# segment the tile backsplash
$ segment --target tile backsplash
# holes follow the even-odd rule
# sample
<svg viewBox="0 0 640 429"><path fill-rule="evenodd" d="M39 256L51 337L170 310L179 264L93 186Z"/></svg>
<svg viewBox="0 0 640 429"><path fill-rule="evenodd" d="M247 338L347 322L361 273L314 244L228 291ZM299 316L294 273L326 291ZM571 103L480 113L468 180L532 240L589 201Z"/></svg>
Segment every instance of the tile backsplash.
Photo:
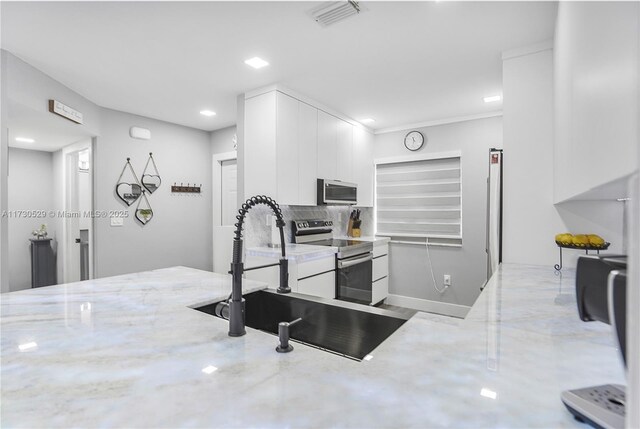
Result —
<svg viewBox="0 0 640 429"><path fill-rule="evenodd" d="M284 219L286 223L285 230L285 239L288 243L292 242L292 232L291 221L294 220L320 219L333 221L333 227L334 237L342 236L346 236L349 215L353 208L346 206L281 206ZM266 206L260 205L252 208L246 218L244 230L245 246L249 247L264 246L270 243L271 237L271 226L267 226L267 217L271 214L271 210ZM373 208L360 208L362 221L361 230L363 236L372 236L374 231L373 218Z"/></svg>

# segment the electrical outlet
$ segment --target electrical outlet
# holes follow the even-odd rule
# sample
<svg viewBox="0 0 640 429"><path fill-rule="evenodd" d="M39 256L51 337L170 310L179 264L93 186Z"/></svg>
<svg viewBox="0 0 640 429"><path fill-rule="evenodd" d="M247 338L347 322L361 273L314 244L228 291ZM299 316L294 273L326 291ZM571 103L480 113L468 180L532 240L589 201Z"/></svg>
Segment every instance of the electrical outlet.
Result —
<svg viewBox="0 0 640 429"><path fill-rule="evenodd" d="M451 275L445 274L444 277L444 285L447 286L451 286Z"/></svg>

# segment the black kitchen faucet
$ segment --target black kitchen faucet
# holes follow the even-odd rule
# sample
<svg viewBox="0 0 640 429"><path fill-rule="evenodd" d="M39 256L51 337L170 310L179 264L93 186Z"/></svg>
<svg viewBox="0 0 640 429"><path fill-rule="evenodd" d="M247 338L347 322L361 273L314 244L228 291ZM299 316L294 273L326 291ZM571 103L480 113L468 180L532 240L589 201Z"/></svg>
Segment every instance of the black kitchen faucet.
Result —
<svg viewBox="0 0 640 429"><path fill-rule="evenodd" d="M239 221L234 225L236 226L235 235L233 242L233 256L231 264L232 284L232 290L231 299L229 302L229 331L228 335L234 337L242 336L246 333L245 328L245 320L244 313L245 301L242 295L242 276L244 272L279 265L280 269L280 279L279 286L277 290L278 293L288 293L292 291L288 285L288 261L285 254L284 225L285 225L280 207L272 198L265 196L255 196L250 198L244 202L235 218ZM279 229L281 246L281 258L278 263L270 264L249 268L244 268L242 261L242 231L244 220L249 210L257 204L264 204L270 207L276 217L276 225Z"/></svg>

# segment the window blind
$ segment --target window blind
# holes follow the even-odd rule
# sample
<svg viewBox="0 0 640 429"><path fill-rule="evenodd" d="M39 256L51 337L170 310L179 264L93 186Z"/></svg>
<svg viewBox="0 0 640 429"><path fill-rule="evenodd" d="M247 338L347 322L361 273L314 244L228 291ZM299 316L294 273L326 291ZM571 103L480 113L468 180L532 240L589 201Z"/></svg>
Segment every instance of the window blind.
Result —
<svg viewBox="0 0 640 429"><path fill-rule="evenodd" d="M460 156L413 161L376 164L376 215L377 235L417 239L422 238L433 244L452 245L462 245L461 189L461 171Z"/></svg>

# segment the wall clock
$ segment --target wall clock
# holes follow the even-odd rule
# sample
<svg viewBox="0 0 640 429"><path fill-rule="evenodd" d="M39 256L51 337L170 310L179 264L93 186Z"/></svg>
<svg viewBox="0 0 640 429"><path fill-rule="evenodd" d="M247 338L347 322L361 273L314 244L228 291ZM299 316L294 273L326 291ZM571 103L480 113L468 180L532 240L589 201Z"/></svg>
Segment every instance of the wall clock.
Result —
<svg viewBox="0 0 640 429"><path fill-rule="evenodd" d="M416 151L420 149L424 144L425 140L423 134L418 131L410 131L405 137L404 144L407 149L411 151Z"/></svg>

